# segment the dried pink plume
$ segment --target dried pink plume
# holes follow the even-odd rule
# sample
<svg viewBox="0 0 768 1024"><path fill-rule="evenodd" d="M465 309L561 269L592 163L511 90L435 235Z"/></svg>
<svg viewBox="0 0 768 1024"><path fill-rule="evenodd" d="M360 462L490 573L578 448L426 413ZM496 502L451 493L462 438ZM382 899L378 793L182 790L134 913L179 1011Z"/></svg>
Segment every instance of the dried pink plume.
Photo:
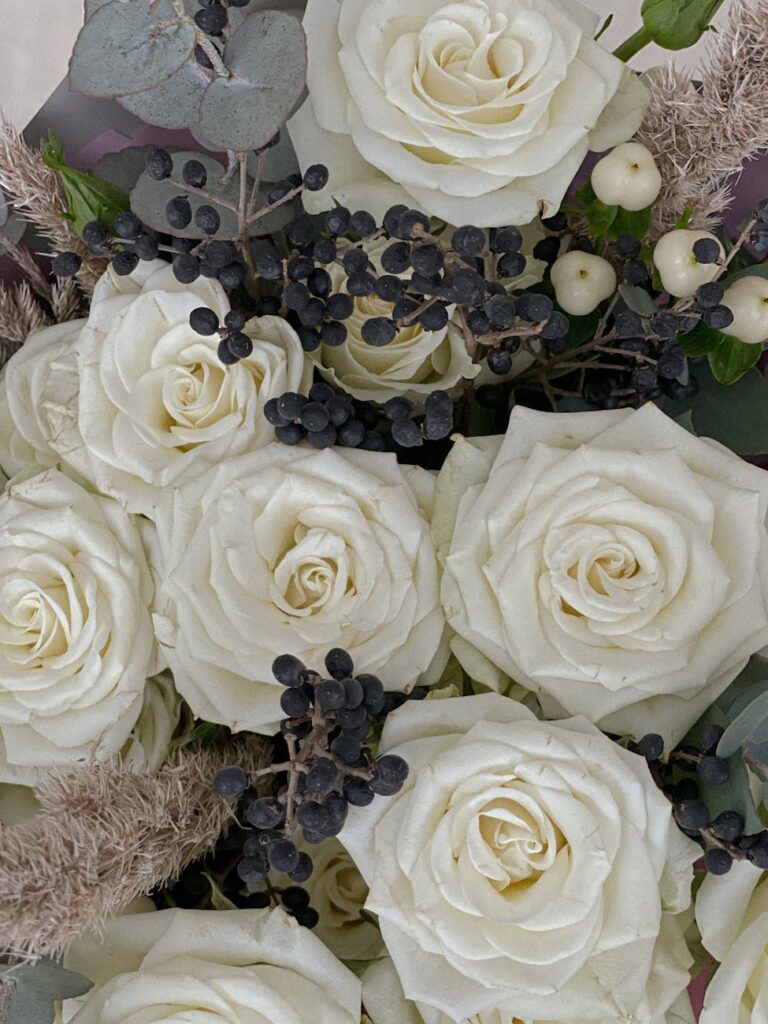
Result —
<svg viewBox="0 0 768 1024"><path fill-rule="evenodd" d="M178 877L185 866L210 850L235 819L230 804L212 792L212 776L225 765L235 763L250 771L267 765L272 757L269 741L255 737L203 750L178 752L156 775L135 774L112 764L94 762L87 767L49 778L35 790L43 809L29 824L0 828L0 945L19 954L48 955L60 953L86 929L97 928L105 918L121 911L132 899Z"/></svg>
<svg viewBox="0 0 768 1024"><path fill-rule="evenodd" d="M733 199L728 179L739 173L744 162L755 157L759 151L768 148L768 0L738 0L732 5L729 21L722 31L712 35L704 64L694 77L702 82L697 89L691 76L668 67L652 72L650 78L651 105L636 139L653 151L663 178L662 193L655 207L651 236L656 237L673 227L689 203L694 207L690 226L705 229L717 225Z"/></svg>

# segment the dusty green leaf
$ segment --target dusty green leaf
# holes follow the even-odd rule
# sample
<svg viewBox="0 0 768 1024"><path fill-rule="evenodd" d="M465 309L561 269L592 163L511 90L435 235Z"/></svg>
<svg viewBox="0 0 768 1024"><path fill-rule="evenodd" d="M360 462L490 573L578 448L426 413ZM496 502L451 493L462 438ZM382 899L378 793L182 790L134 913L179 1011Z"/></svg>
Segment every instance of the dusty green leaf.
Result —
<svg viewBox="0 0 768 1024"><path fill-rule="evenodd" d="M97 97L116 97L152 88L171 76L191 56L196 38L192 22L180 21L169 0L113 0L95 11L84 25L76 41L70 64L70 84L74 91Z"/></svg>
<svg viewBox="0 0 768 1024"><path fill-rule="evenodd" d="M10 1007L7 1024L53 1024L55 1017L55 1003L60 1000L74 998L84 994L92 988L92 982L81 975L67 970L55 961L44 959L36 963L17 966L4 973L2 981L10 986L11 992Z"/></svg>
<svg viewBox="0 0 768 1024"><path fill-rule="evenodd" d="M181 129L188 128L197 122L203 96L211 81L209 76L195 61L188 61L160 84L144 91L118 97L118 102L128 111L147 123L168 129Z"/></svg>
<svg viewBox="0 0 768 1024"><path fill-rule="evenodd" d="M266 151L262 177L263 182L274 183L283 181L292 174L299 172L298 160L288 132L283 130L277 143ZM255 176L258 162L258 155L252 152L248 157L248 169L251 176Z"/></svg>
<svg viewBox="0 0 768 1024"><path fill-rule="evenodd" d="M198 160L205 166L208 177L205 191L224 202L237 204L240 186L236 175L225 184L221 184L226 169L212 156L198 152L182 151L172 154L173 170L171 179L156 181L143 172L130 194L131 208L144 223L158 231L164 232L169 231L164 209L171 198L187 194L193 211L193 220L186 229L174 229L174 235L190 238L203 238L203 234L194 224L194 212L202 205L212 205L218 210L221 220L221 227L216 237L234 237L238 230L236 215L230 210L206 197L199 197L188 193L177 184L182 180L182 170L185 163L192 159Z"/></svg>
<svg viewBox="0 0 768 1024"><path fill-rule="evenodd" d="M718 746L718 755L722 757L730 757L757 735L758 743L762 737L761 728L766 734L764 738L768 739L768 680L764 684L762 693L758 694L729 725Z"/></svg>
<svg viewBox="0 0 768 1024"><path fill-rule="evenodd" d="M651 316L655 314L659 311L650 294L641 287L625 283L621 283L618 288L619 294L629 309L634 312L640 315Z"/></svg>
<svg viewBox="0 0 768 1024"><path fill-rule="evenodd" d="M724 0L643 0L641 11L644 25L654 42L667 49L678 50L693 46L701 37L722 4Z"/></svg>
<svg viewBox="0 0 768 1024"><path fill-rule="evenodd" d="M301 23L295 18L281 11L260 11L249 16L227 44L223 60L232 73L232 78L216 78L207 91L201 104L199 128L216 148L243 151L263 148L284 124L303 90L306 76L306 41Z"/></svg>

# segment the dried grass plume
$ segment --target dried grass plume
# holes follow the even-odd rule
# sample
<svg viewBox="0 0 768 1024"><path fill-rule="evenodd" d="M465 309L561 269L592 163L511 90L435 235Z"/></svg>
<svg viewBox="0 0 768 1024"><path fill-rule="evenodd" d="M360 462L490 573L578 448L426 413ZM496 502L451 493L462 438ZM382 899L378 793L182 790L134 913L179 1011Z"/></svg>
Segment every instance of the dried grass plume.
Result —
<svg viewBox="0 0 768 1024"><path fill-rule="evenodd" d="M88 928L97 928L105 918L118 912L132 899L176 878L187 864L205 854L234 820L230 805L211 790L212 775L227 764L238 763L250 771L266 765L271 757L269 741L254 737L224 746L178 753L155 775L137 775L113 764L100 763L50 778L35 790L43 809L31 822L14 827L0 827L0 946L33 955L56 955Z"/></svg>
<svg viewBox="0 0 768 1024"><path fill-rule="evenodd" d="M711 37L703 65L695 77L702 79L699 87L694 85L693 77L668 67L652 73L649 83L651 95L650 107L637 138L654 152L664 183L661 196L655 207L651 233L654 238L673 227L689 203L694 206L691 227L710 228L718 224L733 198L728 179L740 172L744 163L768 147L768 0L737 0L732 5L727 25Z"/></svg>

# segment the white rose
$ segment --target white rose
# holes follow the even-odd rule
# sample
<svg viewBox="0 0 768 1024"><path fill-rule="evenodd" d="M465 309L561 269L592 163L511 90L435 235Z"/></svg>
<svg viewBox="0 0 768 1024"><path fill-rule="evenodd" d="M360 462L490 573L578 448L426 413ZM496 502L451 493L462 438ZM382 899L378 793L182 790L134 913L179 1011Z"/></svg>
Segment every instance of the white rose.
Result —
<svg viewBox="0 0 768 1024"><path fill-rule="evenodd" d="M18 766L15 781L38 767L85 759L95 750L101 757L121 749L140 712L146 676L157 669L150 611L153 587L138 524L115 501L91 494L58 470L51 469L11 484L0 499L0 745L10 766Z"/></svg>
<svg viewBox="0 0 768 1024"><path fill-rule="evenodd" d="M367 907L378 915L382 934L408 997L421 1005L426 1024L439 1024L441 1012L454 1022L492 1011L537 1021L632 1020L645 1024L655 1021L687 987L690 959L676 915L688 905L697 847L672 824L669 803L655 786L644 760L616 745L582 717L560 723L540 722L521 704L491 692L480 696L413 703L389 716L379 749L405 757L411 772L399 795L352 811L341 837L371 887Z"/></svg>
<svg viewBox="0 0 768 1024"><path fill-rule="evenodd" d="M313 931L340 960L361 961L372 960L381 954L383 947L381 935L375 924L361 916L368 893L368 887L349 854L337 839L331 838L318 845L305 844L300 846L312 857L313 870L309 880L303 884L310 896L311 904L319 913L319 921Z"/></svg>
<svg viewBox="0 0 768 1024"><path fill-rule="evenodd" d="M401 983L391 959L385 957L369 965L361 976L363 1005L370 1024L426 1024L428 1016L437 1024L451 1024L450 1018L438 1012L438 1016L434 1016L428 1007L423 1008L427 1016L422 1016L417 1005L406 999ZM692 1008L687 994L682 993L670 1009L655 1020L653 1024L695 1024ZM522 1021L517 1017L510 1018L508 1013L493 1010L474 1015L461 1024L544 1024L544 1022ZM614 1017L600 1024L617 1024ZM598 1024L594 1021L581 1024Z"/></svg>
<svg viewBox="0 0 768 1024"><path fill-rule="evenodd" d="M120 759L123 765L136 772L156 772L167 759L173 738L181 720L183 708L181 699L176 692L172 677L167 672L147 679L141 711L132 732L120 751Z"/></svg>
<svg viewBox="0 0 768 1024"><path fill-rule="evenodd" d="M736 862L726 877L707 875L697 896L696 917L706 949L719 961L720 965L707 989L700 1024L765 1024L768 1016L768 875L746 862Z"/></svg>
<svg viewBox="0 0 768 1024"><path fill-rule="evenodd" d="M768 639L768 537L765 526L768 503L768 477L712 440L696 438L650 404L639 410L554 415L516 408L493 464L488 451L462 441L449 456L439 484L437 507L442 509L441 544L446 549L443 600L447 620L462 640L519 683L537 692L548 717L583 713L607 731L637 735L658 731L671 743L677 742ZM457 510L452 531L444 503Z"/></svg>
<svg viewBox="0 0 768 1024"><path fill-rule="evenodd" d="M117 917L106 922L103 936L80 939L66 954L65 966L92 979L96 984L80 1002L71 1024L168 1024L172 1021L210 1024L358 1024L360 1012L360 983L311 933L281 911L211 911L171 910Z"/></svg>
<svg viewBox="0 0 768 1024"><path fill-rule="evenodd" d="M438 331L427 331L417 322L403 327L389 344L381 347L372 346L363 340L361 332L366 321L374 317L392 317L393 304L373 295L353 298L354 308L352 315L343 321L348 333L345 342L339 346L322 345L310 356L324 378L357 399L383 403L395 395L403 395L418 403L436 389L450 389L464 379L473 379L479 372L480 366L472 362L459 329L454 324ZM328 267L334 292L348 293L346 286L347 276L342 267L336 264ZM379 258L387 243L379 242L369 247L369 256L381 274Z"/></svg>
<svg viewBox="0 0 768 1024"><path fill-rule="evenodd" d="M150 513L159 491L198 474L202 465L264 445L274 440L274 430L262 414L266 401L285 392L306 389L311 378L311 367L291 326L278 317L253 318L244 330L255 342L251 356L227 367L217 357L218 338L198 335L189 325L189 312L202 305L212 308L222 321L231 307L219 283L203 278L187 286L177 282L167 262L142 263L134 274L120 278L109 268L95 289L88 321L63 325L58 335L42 333L29 339L9 364L5 379L10 415L21 438L44 455L36 460L48 464L62 458L101 491L117 498L131 511Z"/></svg>
<svg viewBox="0 0 768 1024"><path fill-rule="evenodd" d="M395 202L417 207L452 224L473 223L483 226L529 222L538 214L553 215L589 149L601 151L630 138L640 125L647 102L647 89L617 60L592 40L599 20L574 0L566 4L558 0L422 0L309 0L304 20L309 46L308 99L288 126L302 169L320 160L330 168L330 182L324 190L304 195L310 213L330 208L333 200L380 215Z"/></svg>
<svg viewBox="0 0 768 1024"><path fill-rule="evenodd" d="M280 718L279 687L270 670L276 656L289 652L319 670L330 647L349 650L357 671L375 672L389 689L409 689L418 681L437 681L448 656L443 647L444 618L440 606L437 562L428 530L435 480L426 470L399 465L392 454L288 447L276 444L225 462L179 488L165 491L157 508L157 525L165 564L156 627L179 689L197 716L238 729L272 732Z"/></svg>

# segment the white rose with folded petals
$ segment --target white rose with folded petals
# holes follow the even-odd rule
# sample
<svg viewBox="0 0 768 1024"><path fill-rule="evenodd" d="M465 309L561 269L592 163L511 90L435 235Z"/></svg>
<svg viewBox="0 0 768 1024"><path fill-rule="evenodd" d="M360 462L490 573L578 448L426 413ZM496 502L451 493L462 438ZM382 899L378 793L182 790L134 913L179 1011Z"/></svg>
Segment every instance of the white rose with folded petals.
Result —
<svg viewBox="0 0 768 1024"><path fill-rule="evenodd" d="M175 689L173 680L169 673L163 673L147 679L141 711L132 732L120 751L121 764L137 772L156 772L167 759L173 738L182 718L182 702Z"/></svg>
<svg viewBox="0 0 768 1024"><path fill-rule="evenodd" d="M406 999L398 975L390 958L385 957L371 964L361 976L365 1013L370 1024L440 1024L451 1024L451 1019L438 1011L436 1017L429 1007L422 1007L423 1015L416 1004ZM656 1018L653 1024L696 1024L688 994L682 993L667 1012ZM461 1024L545 1024L545 1022L523 1021L519 1018L497 1010L493 1010L473 1015ZM600 1024L616 1024L616 1019L601 1021ZM580 1024L599 1024L594 1021Z"/></svg>
<svg viewBox="0 0 768 1024"><path fill-rule="evenodd" d="M480 445L460 441L449 456L438 486L440 546L445 562L443 603L448 621L462 642L514 680L537 692L548 718L582 713L608 731L638 735L653 731L675 744L768 639L768 476L712 440L696 438L650 404L639 410L554 415L515 408L506 437Z"/></svg>
<svg viewBox="0 0 768 1024"><path fill-rule="evenodd" d="M704 947L721 964L707 988L700 1024L764 1024L768 1019L768 886L768 875L746 861L734 862L729 874L722 876L706 875L696 899L696 917Z"/></svg>
<svg viewBox="0 0 768 1024"><path fill-rule="evenodd" d="M307 448L290 448L276 444L225 462L183 486L164 492L155 512L164 565L155 625L179 689L197 716L238 729L273 732L280 717L280 688L270 670L276 656L289 652L319 670L330 647L349 650L357 671L376 673L388 689L409 689L419 681L437 681L448 656L443 644L444 620L440 606L437 562L429 532L435 478L425 470L399 465L393 455L335 449L320 452Z"/></svg>
<svg viewBox="0 0 768 1024"><path fill-rule="evenodd" d="M691 962L677 915L689 905L692 867L699 849L673 826L668 802L655 785L644 760L613 743L584 718L544 723L515 701L490 692L479 696L408 704L387 719L379 750L403 756L411 769L406 784L397 796L352 810L340 837L371 887L366 907L378 915L382 936L408 997L420 1005L426 1024L439 1024L442 1013L452 1022L495 1011L528 1021L634 1020L640 1024L652 1024L687 987Z"/></svg>
<svg viewBox="0 0 768 1024"><path fill-rule="evenodd" d="M73 1024L168 1024L172 1021L210 1024L360 1024L360 983L311 933L281 911L211 911L169 910L117 917L106 922L103 938L90 936L77 941L66 953L65 966L94 980L94 988L74 1003L77 1012L71 1017L70 1003L64 1003L64 1018Z"/></svg>
<svg viewBox="0 0 768 1024"><path fill-rule="evenodd" d="M51 469L11 484L0 499L0 746L12 771L12 781L24 781L25 772L33 779L37 768L85 759L94 752L103 757L118 751L133 728L141 709L146 676L157 670L150 611L154 588L139 530L151 528L134 520L113 500L93 495L59 471Z"/></svg>
<svg viewBox="0 0 768 1024"><path fill-rule="evenodd" d="M308 99L288 125L302 168L321 160L331 171L327 188L303 197L311 213L328 209L334 199L353 209L369 209L378 217L393 203L406 203L453 224L472 223L483 226L530 222L538 214L553 215L589 149L601 151L629 139L639 127L647 104L647 90L626 67L592 40L599 20L574 0L418 0L309 0L304 20L308 43Z"/></svg>

